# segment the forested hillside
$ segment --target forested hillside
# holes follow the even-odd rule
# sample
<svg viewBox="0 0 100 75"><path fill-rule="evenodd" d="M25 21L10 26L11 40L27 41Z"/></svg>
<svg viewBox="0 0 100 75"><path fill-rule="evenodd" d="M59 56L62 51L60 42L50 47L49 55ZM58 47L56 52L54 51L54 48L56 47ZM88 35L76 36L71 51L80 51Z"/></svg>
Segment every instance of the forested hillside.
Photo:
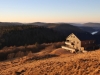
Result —
<svg viewBox="0 0 100 75"><path fill-rule="evenodd" d="M73 26L69 24L60 24L48 23L41 26L28 24L14 23L16 24L12 23L0 23L1 24L5 25L4 26L0 26L0 48L2 48L6 46L15 46L28 45L38 43L42 44L40 43L44 43L57 42L64 41L67 36L72 33L86 33L86 32L82 30L75 26Z"/></svg>
<svg viewBox="0 0 100 75"><path fill-rule="evenodd" d="M71 25L72 24L62 23L57 23L59 24L53 23L50 23L43 25L48 28L50 28L59 32L67 36L72 33L86 33L86 31L81 30L79 27Z"/></svg>
<svg viewBox="0 0 100 75"><path fill-rule="evenodd" d="M23 45L27 44L25 45L31 44L35 44L36 42L39 43L48 43L52 42L63 41L65 37L61 34L56 31L55 31L52 29L47 28L39 26L29 25L23 25L25 26L21 25L23 26L5 26L7 27L4 26L0 27L0 46L1 48L5 46L15 46L13 45L18 46Z"/></svg>

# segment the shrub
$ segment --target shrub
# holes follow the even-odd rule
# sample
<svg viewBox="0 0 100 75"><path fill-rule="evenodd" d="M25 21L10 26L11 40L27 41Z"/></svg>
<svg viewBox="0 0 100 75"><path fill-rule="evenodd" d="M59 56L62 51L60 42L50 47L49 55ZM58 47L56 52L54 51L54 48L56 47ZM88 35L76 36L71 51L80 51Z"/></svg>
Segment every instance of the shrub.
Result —
<svg viewBox="0 0 100 75"><path fill-rule="evenodd" d="M16 57L20 57L24 56L24 52L20 51L16 53L15 56Z"/></svg>
<svg viewBox="0 0 100 75"><path fill-rule="evenodd" d="M11 59L14 58L15 54L16 53L10 53L9 55L8 53L7 59Z"/></svg>

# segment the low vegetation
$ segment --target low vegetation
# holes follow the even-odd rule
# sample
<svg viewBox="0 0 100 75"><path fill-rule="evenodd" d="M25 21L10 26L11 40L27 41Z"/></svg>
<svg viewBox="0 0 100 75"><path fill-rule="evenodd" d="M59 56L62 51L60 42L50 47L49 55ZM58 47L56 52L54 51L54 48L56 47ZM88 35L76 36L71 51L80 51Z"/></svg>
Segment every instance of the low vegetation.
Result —
<svg viewBox="0 0 100 75"><path fill-rule="evenodd" d="M61 55L50 54L51 52L46 53L48 54L44 54L44 51L43 51L36 53L30 53L29 55L19 58L14 59L1 62L0 63L0 74L3 75L41 75L39 74L44 75L100 75L100 61L99 57L100 53L100 50L95 50L97 51L93 51L85 53L71 54L72 53L68 54L59 54Z"/></svg>
<svg viewBox="0 0 100 75"><path fill-rule="evenodd" d="M1 50L0 51L0 61L1 61L14 58L26 56L27 55L31 52L31 53L35 53L39 52L43 50L45 51L45 54L48 53L48 52L53 50L54 49L59 48L65 43L63 42L60 42L56 43L51 43L45 44L47 43L39 44L38 43L31 45L20 46L16 47L16 46L5 47Z"/></svg>

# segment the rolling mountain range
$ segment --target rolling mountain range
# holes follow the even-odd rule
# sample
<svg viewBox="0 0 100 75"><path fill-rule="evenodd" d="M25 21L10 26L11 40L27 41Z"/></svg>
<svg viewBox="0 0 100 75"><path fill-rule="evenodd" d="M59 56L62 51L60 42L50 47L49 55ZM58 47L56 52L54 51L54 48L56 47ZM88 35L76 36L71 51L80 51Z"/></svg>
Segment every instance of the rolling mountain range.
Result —
<svg viewBox="0 0 100 75"><path fill-rule="evenodd" d="M50 23L38 22L34 22L36 23L31 23L29 24L35 25L44 26L50 28L57 27L55 26L64 24L69 25L67 24L74 26L81 28L81 29L89 32L100 31L100 23L93 23L91 22L82 24L80 23Z"/></svg>
<svg viewBox="0 0 100 75"><path fill-rule="evenodd" d="M86 32L77 27L70 24L64 24L66 23L63 24L50 24L44 25L48 28L52 28L52 29L60 32L66 35L68 35L72 33L81 33Z"/></svg>
<svg viewBox="0 0 100 75"><path fill-rule="evenodd" d="M69 34L74 33L86 33L91 34L87 32L82 30L78 27L68 24L64 24L66 23L62 24L49 23L45 23L43 26L43 22L41 26L32 23L30 24L24 24L16 23L18 24L14 23L16 24L12 23L1 23L0 30L0 42L1 46L0 46L1 48L5 46L10 46L14 45L18 46L28 44L35 44L36 42L41 43L46 43L55 42L64 41L67 36L69 36Z"/></svg>
<svg viewBox="0 0 100 75"><path fill-rule="evenodd" d="M100 23L93 23L91 22L82 24L78 23L50 23L40 22L26 23L10 22L0 22L0 26L10 26L14 25L12 26L21 25L34 25L43 26L49 28L58 29L56 30L61 29L61 31L63 27L64 30L69 28L69 27L73 28L74 31L74 28L78 27L79 28L82 30L89 32L89 33L97 31L100 31ZM67 26L66 27L66 25L67 25ZM72 26L73 27L71 27L71 26Z"/></svg>

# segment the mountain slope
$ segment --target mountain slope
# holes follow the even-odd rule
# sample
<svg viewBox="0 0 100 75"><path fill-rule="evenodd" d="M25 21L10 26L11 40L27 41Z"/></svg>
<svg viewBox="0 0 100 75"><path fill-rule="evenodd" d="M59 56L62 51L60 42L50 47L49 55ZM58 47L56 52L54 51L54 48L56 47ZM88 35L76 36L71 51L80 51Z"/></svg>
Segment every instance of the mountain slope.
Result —
<svg viewBox="0 0 100 75"><path fill-rule="evenodd" d="M91 27L96 30L100 30L100 23L86 23L82 25L84 26Z"/></svg>
<svg viewBox="0 0 100 75"><path fill-rule="evenodd" d="M67 36L72 33L82 33L87 31L84 31L77 27L70 24L64 24L66 23L58 24L51 23L46 25L45 26L45 27L50 28L54 30L58 31Z"/></svg>
<svg viewBox="0 0 100 75"><path fill-rule="evenodd" d="M81 26L79 26L79 28L90 33L96 31L96 30L91 27Z"/></svg>
<svg viewBox="0 0 100 75"><path fill-rule="evenodd" d="M64 38L63 35L60 33L52 29L43 27L41 26L26 25L22 26L12 26L4 27L0 28L0 47L3 48L5 46L15 46L13 45L19 46L27 44L27 45L31 44L35 44L36 42L39 43L47 43L61 41L65 40L65 36Z"/></svg>
<svg viewBox="0 0 100 75"><path fill-rule="evenodd" d="M100 27L100 23L87 23L83 24L84 26L93 27Z"/></svg>
<svg viewBox="0 0 100 75"><path fill-rule="evenodd" d="M31 58L27 60L26 61L26 57L25 57L11 61L0 62L0 74L3 75L24 75L22 74L27 75L100 75L100 50L96 50L98 51L94 51L83 54L82 53L78 54L69 54L61 55L56 57L48 58L43 59L35 60Z"/></svg>

